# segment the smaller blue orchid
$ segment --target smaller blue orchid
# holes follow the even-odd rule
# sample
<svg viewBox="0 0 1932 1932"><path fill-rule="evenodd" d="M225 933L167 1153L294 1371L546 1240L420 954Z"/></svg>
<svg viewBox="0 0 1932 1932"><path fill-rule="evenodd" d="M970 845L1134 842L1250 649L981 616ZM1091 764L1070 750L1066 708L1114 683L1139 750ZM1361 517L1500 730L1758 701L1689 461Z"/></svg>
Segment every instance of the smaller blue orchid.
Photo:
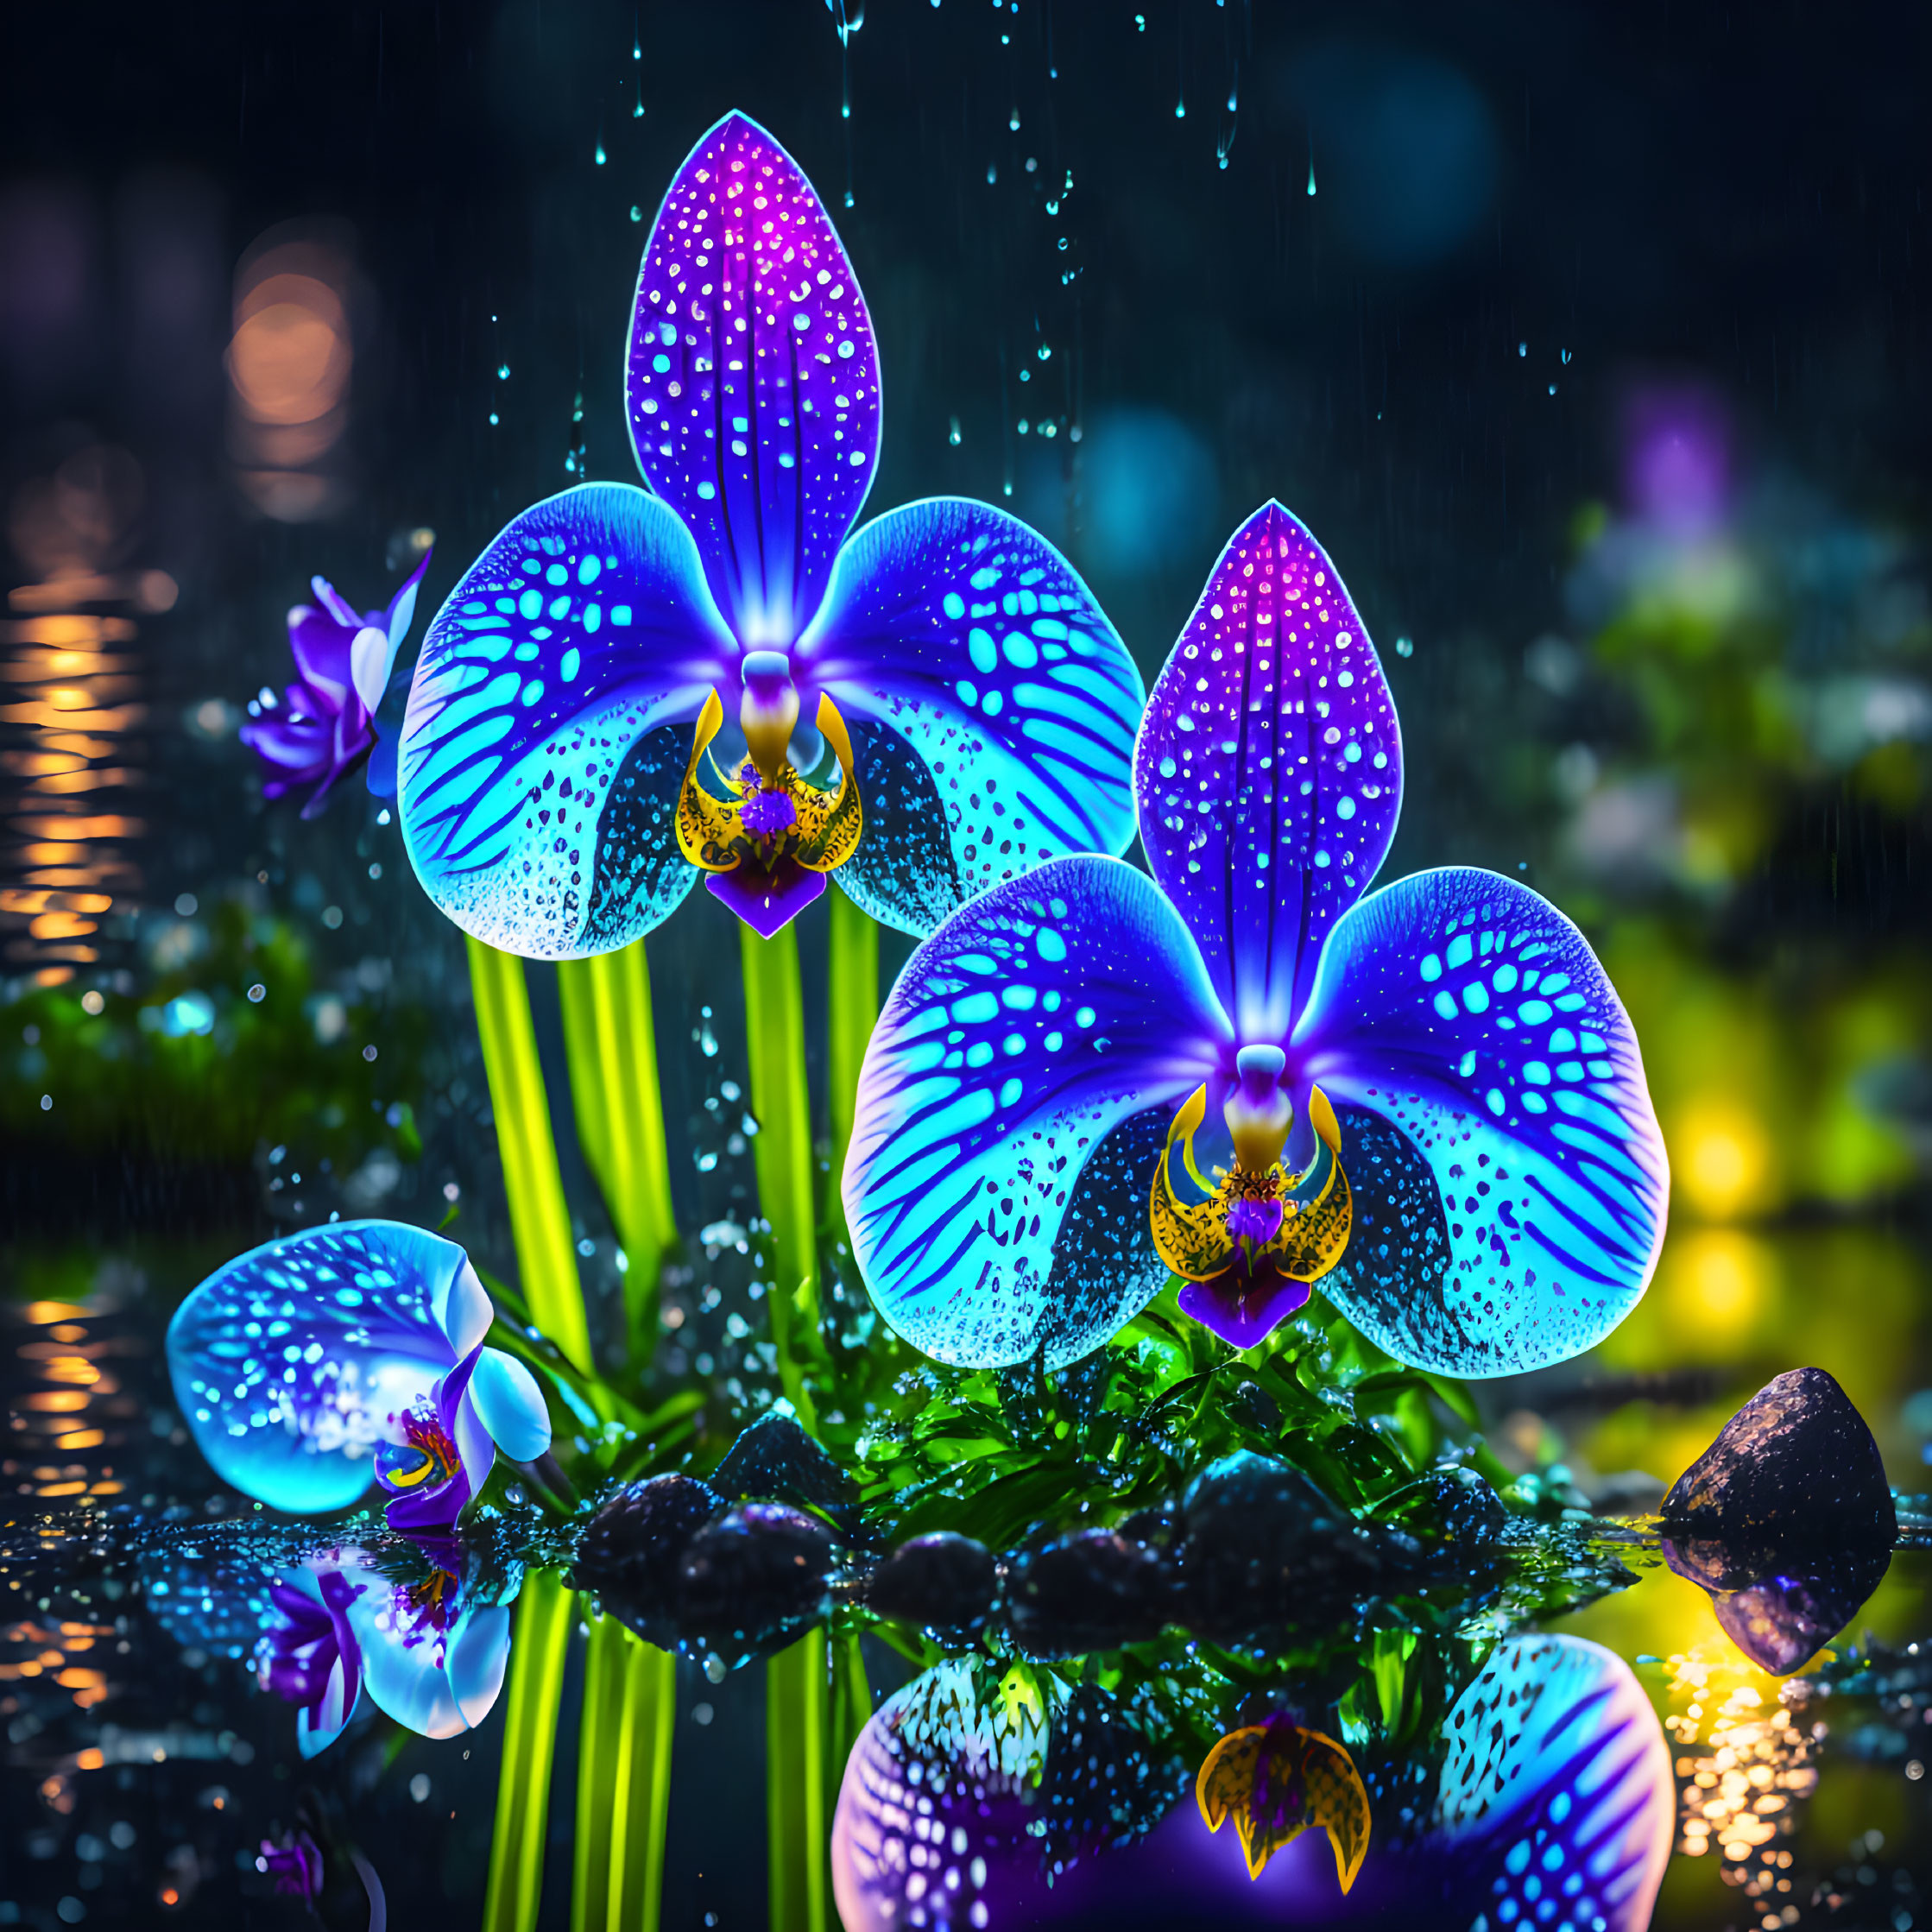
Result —
<svg viewBox="0 0 1932 1932"><path fill-rule="evenodd" d="M1463 867L1417 873L1364 897L1392 843L1401 797L1401 740L1381 666L1333 564L1297 520L1270 502L1232 537L1152 691L1134 753L1140 828L1152 877L1106 857L1066 857L995 887L949 919L915 951L893 990L865 1057L843 1190L856 1258L885 1318L918 1348L960 1366L1070 1362L1104 1341L1178 1273L1182 1309L1239 1348L1253 1347L1307 1299L1313 1282L1367 1336L1404 1362L1455 1375L1500 1375L1574 1355L1613 1328L1645 1291L1664 1233L1668 1168L1631 1022L1582 936L1558 910L1516 881Z"/></svg>
<svg viewBox="0 0 1932 1932"><path fill-rule="evenodd" d="M525 957L571 958L616 950L667 918L697 880L767 938L824 891L828 874L874 919L922 934L979 890L1070 851L1122 852L1133 835L1128 761L1144 686L1120 639L1066 559L1029 527L988 504L947 498L908 503L852 532L879 466L881 391L873 327L849 259L810 181L768 132L734 113L702 136L671 184L645 248L631 322L625 389L633 449L650 489L592 483L557 496L516 517L467 571L431 625L415 672L399 755L401 817L411 859L431 899L469 933Z"/></svg>
<svg viewBox="0 0 1932 1932"><path fill-rule="evenodd" d="M256 754L265 769L264 795L272 800L305 784L314 784L300 815L306 819L319 815L335 784L367 757L370 790L384 797L395 793L395 741L380 739L374 719L391 680L398 652L413 621L419 588L431 560L427 552L383 609L360 615L319 575L312 579L317 605L297 605L288 612L289 642L299 675L277 707L240 728L239 736ZM273 696L264 691L260 705L270 708Z"/></svg>
<svg viewBox="0 0 1932 1932"><path fill-rule="evenodd" d="M277 1575L269 1589L270 1610L256 1650L256 1668L262 1688L298 1706L298 1747L306 1759L327 1748L349 1724L363 1695L393 1720L425 1737L445 1738L477 1727L494 1706L505 1676L510 1645L509 1604L519 1592L521 1569L514 1570L508 1588L482 1597L465 1585L463 1546L452 1537L411 1537L423 1561L419 1574L399 1579L393 1552L379 1569L371 1551L354 1547L320 1550Z"/></svg>
<svg viewBox="0 0 1932 1932"><path fill-rule="evenodd" d="M176 1398L198 1444L224 1481L272 1507L301 1514L350 1506L376 1481L385 1491L390 1526L416 1533L449 1528L484 1481L499 1450L515 1464L535 1462L551 1446L549 1413L532 1372L515 1358L484 1344L494 1316L489 1297L460 1246L401 1223L376 1221L325 1224L265 1245L230 1261L190 1292L169 1324L167 1349Z"/></svg>

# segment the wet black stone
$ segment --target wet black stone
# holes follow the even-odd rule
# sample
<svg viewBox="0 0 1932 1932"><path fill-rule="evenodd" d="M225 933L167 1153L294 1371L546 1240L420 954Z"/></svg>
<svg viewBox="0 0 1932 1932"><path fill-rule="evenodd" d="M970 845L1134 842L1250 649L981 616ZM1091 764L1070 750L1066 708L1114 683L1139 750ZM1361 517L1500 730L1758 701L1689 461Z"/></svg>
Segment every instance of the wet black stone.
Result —
<svg viewBox="0 0 1932 1932"><path fill-rule="evenodd" d="M676 1638L679 1561L701 1527L724 1509L724 1500L706 1483L685 1474L669 1473L642 1480L620 1489L597 1509L579 1540L574 1570L575 1587L600 1596L609 1609L648 1640L667 1648Z"/></svg>
<svg viewBox="0 0 1932 1932"><path fill-rule="evenodd" d="M1187 1623L1196 1633L1222 1643L1270 1643L1297 1629L1331 1620L1377 1585L1382 1569L1380 1544L1306 1475L1285 1463L1244 1452L1215 1463L1194 1481L1182 1500L1185 1535L1181 1555Z"/></svg>
<svg viewBox="0 0 1932 1932"><path fill-rule="evenodd" d="M1875 1539L1861 1548L1796 1550L1775 1545L1750 1548L1720 1540L1664 1538L1662 1547L1669 1567L1708 1592L1718 1622L1744 1654L1771 1675L1784 1676L1799 1670L1853 1619L1885 1577L1892 1556L1889 1543Z"/></svg>
<svg viewBox="0 0 1932 1932"><path fill-rule="evenodd" d="M873 1573L867 1586L867 1604L876 1614L925 1627L941 1640L969 1645L978 1636L991 1615L997 1590L997 1568L992 1553L976 1540L944 1531L915 1537L897 1546Z"/></svg>
<svg viewBox="0 0 1932 1932"><path fill-rule="evenodd" d="M1161 1551L1110 1530L1095 1529L1076 1533L1016 1556L1009 1565L1007 1586L1008 1626L1019 1647L1036 1657L1064 1657L1152 1638L1180 1611L1177 1575Z"/></svg>
<svg viewBox="0 0 1932 1932"><path fill-rule="evenodd" d="M822 1613L838 1557L837 1547L824 1523L799 1509L777 1502L749 1502L732 1508L702 1529L688 1544L679 1568L678 1621L682 1649L691 1655L719 1654L729 1664L782 1647Z"/></svg>
<svg viewBox="0 0 1932 1932"><path fill-rule="evenodd" d="M821 1512L837 1519L847 1518L858 1505L857 1485L837 1461L790 1416L769 1412L742 1431L710 1476L710 1485L724 1497L770 1499Z"/></svg>
<svg viewBox="0 0 1932 1932"><path fill-rule="evenodd" d="M1430 1531L1457 1555L1474 1555L1492 1550L1506 1525L1509 1513L1491 1484L1477 1469L1464 1468L1437 1471L1432 1479L1424 1508L1411 1526L1419 1531Z"/></svg>
<svg viewBox="0 0 1932 1932"><path fill-rule="evenodd" d="M1744 1405L1666 1494L1660 1514L1665 1529L1680 1540L1694 1537L1752 1545L1774 1544L1840 1548L1892 1542L1897 1533L1896 1513L1880 1455L1866 1422L1834 1380L1822 1370L1805 1367L1778 1376Z"/></svg>

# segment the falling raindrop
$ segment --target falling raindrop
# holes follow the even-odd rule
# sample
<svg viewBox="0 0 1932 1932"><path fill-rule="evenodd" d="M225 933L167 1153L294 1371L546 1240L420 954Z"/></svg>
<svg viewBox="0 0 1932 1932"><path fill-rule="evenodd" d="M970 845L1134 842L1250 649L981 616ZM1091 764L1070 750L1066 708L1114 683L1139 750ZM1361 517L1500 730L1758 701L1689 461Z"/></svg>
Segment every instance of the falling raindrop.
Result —
<svg viewBox="0 0 1932 1932"><path fill-rule="evenodd" d="M950 417L948 440L950 445L958 446L962 440L961 426L958 416L955 414ZM934 4L938 5L939 0L934 0Z"/></svg>
<svg viewBox="0 0 1932 1932"><path fill-rule="evenodd" d="M607 163L606 152L600 137L597 144L594 155L595 165L602 167Z"/></svg>
<svg viewBox="0 0 1932 1932"><path fill-rule="evenodd" d="M1557 385L1553 382L1548 385L1548 395L1552 397L1557 393Z"/></svg>
<svg viewBox="0 0 1932 1932"><path fill-rule="evenodd" d="M994 185L996 180L996 164L989 162L988 166L986 179L988 186Z"/></svg>
<svg viewBox="0 0 1932 1932"><path fill-rule="evenodd" d="M1312 146L1310 145L1306 191L1308 196L1314 197L1317 193L1315 168L1312 153Z"/></svg>
<svg viewBox="0 0 1932 1932"><path fill-rule="evenodd" d="M1519 341L1518 352L1520 358L1527 357L1527 341Z"/></svg>
<svg viewBox="0 0 1932 1932"><path fill-rule="evenodd" d="M629 218L634 223L640 223L641 219L641 208L637 205L632 205Z"/></svg>
<svg viewBox="0 0 1932 1932"><path fill-rule="evenodd" d="M1412 638L1405 635L1398 637L1395 642L1395 649L1398 655L1405 659L1411 657L1415 648Z"/></svg>
<svg viewBox="0 0 1932 1932"><path fill-rule="evenodd" d="M1010 110L1008 124L1009 131L1019 132L1021 124L1019 111L1016 106Z"/></svg>
<svg viewBox="0 0 1932 1932"><path fill-rule="evenodd" d="M498 380L508 380L511 373L509 365L506 362L500 364L497 371Z"/></svg>
<svg viewBox="0 0 1932 1932"><path fill-rule="evenodd" d="M1566 348L1560 350L1560 359L1562 363L1566 366L1569 363L1572 358L1572 352Z"/></svg>

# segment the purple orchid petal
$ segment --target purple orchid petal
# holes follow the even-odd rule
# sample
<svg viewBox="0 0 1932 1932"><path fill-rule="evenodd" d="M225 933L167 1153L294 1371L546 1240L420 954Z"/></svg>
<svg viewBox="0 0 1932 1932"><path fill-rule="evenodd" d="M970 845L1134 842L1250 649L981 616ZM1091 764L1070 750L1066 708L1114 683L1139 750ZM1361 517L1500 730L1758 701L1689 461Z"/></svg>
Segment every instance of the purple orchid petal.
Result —
<svg viewBox="0 0 1932 1932"><path fill-rule="evenodd" d="M1148 1191L1177 1102L1215 1070L1230 1034L1187 931L1146 876L1117 860L1076 856L997 886L950 918L915 951L893 991L866 1053L843 1189L855 1255L881 1313L914 1346L945 1362L985 1367L1026 1361L1043 1348L1049 1367L1079 1358L1133 1315L1169 1279L1152 1241Z"/></svg>
<svg viewBox="0 0 1932 1932"><path fill-rule="evenodd" d="M380 616L370 613L369 622L378 623L387 635L391 647L391 661L412 624L421 583L431 564L434 546L431 546L414 569L395 591Z"/></svg>
<svg viewBox="0 0 1932 1932"><path fill-rule="evenodd" d="M799 684L830 694L852 728L866 829L838 880L860 906L885 923L922 935L974 894L1056 857L1078 852L1122 853L1133 838L1131 749L1145 691L1131 657L1077 573L1045 539L992 506L958 499L928 499L883 515L859 531L839 555L824 608L793 657Z"/></svg>
<svg viewBox="0 0 1932 1932"><path fill-rule="evenodd" d="M1206 1282L1184 1281L1178 1293L1179 1310L1239 1350L1256 1347L1278 1326L1307 1303L1310 1285L1285 1276L1263 1257L1250 1268L1238 1263ZM1234 1234L1234 1214L1229 1213L1229 1232Z"/></svg>
<svg viewBox="0 0 1932 1932"><path fill-rule="evenodd" d="M746 861L730 872L705 874L705 888L764 939L771 939L826 890L825 874L801 866L796 860L785 859L771 872Z"/></svg>
<svg viewBox="0 0 1932 1932"><path fill-rule="evenodd" d="M570 958L617 949L657 924L684 898L695 874L679 853L672 820L691 737L672 725L693 717L713 686L736 687L737 649L715 610L690 534L667 505L630 486L592 483L550 499L518 516L467 571L431 624L417 664L399 754L401 818L414 865L432 900L458 925L496 946L531 957Z"/></svg>
<svg viewBox="0 0 1932 1932"><path fill-rule="evenodd" d="M326 697L327 710L312 713L316 717L331 715L349 700L352 688L350 657L351 641L357 628L346 628L325 613L306 606L296 606L289 612L288 627L291 652L301 679Z"/></svg>
<svg viewBox="0 0 1932 1932"><path fill-rule="evenodd" d="M312 590L325 615L350 633L362 626L363 616L325 579L319 575L311 578Z"/></svg>
<svg viewBox="0 0 1932 1932"><path fill-rule="evenodd" d="M1491 873L1454 868L1404 878L1366 900L1335 926L1290 1051L1296 1092L1318 1082L1336 1106L1355 1214L1347 1253L1321 1288L1363 1332L1406 1363L1462 1377L1511 1373L1566 1358L1590 1346L1622 1320L1645 1290L1664 1231L1667 1162L1631 1022L1586 941L1563 914L1525 886Z"/></svg>
<svg viewBox="0 0 1932 1932"><path fill-rule="evenodd" d="M746 647L789 648L818 609L839 546L865 501L876 465L881 415L877 351L858 282L831 222L805 175L768 132L736 112L703 136L672 182L646 245L635 299L625 389L633 443L643 475L694 532L716 602Z"/></svg>
<svg viewBox="0 0 1932 1932"><path fill-rule="evenodd" d="M1142 835L1152 874L1190 925L1215 988L1245 1041L1284 1041L1311 988L1324 938L1371 882L1392 843L1401 799L1401 748L1394 707L1374 651L1335 567L1304 525L1271 501L1230 539L1151 695L1135 750L1134 780Z"/></svg>
<svg viewBox="0 0 1932 1932"><path fill-rule="evenodd" d="M297 1513L343 1509L357 1500L373 1479L371 1451L391 1415L407 1409L451 1366L450 1348L432 1304L438 1291L465 1264L462 1248L433 1234L390 1222L325 1224L250 1251L225 1265L190 1292L167 1331L168 1362L176 1398L197 1444L224 1481L273 1507Z"/></svg>
<svg viewBox="0 0 1932 1932"><path fill-rule="evenodd" d="M394 728L385 728L380 722L371 721L375 739L366 767L366 783L372 796L387 799L395 798L398 788L398 761L399 733Z"/></svg>

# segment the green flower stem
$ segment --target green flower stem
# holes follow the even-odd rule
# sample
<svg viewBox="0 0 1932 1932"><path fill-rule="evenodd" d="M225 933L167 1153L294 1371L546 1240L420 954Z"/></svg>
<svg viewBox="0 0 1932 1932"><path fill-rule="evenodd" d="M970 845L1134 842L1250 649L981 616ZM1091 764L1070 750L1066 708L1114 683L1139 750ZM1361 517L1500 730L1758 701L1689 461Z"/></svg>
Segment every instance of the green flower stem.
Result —
<svg viewBox="0 0 1932 1932"><path fill-rule="evenodd" d="M550 1783L562 1687L574 1609L572 1594L554 1573L532 1570L527 1576L517 1605L497 1800L483 1932L533 1932L540 1900Z"/></svg>
<svg viewBox="0 0 1932 1932"><path fill-rule="evenodd" d="M877 925L834 885L830 898L828 1052L831 1157L830 1185L836 1203L854 1121L858 1082L864 1053L877 1020L879 1009L879 931Z"/></svg>
<svg viewBox="0 0 1932 1932"><path fill-rule="evenodd" d="M571 1917L572 1932L658 1932L675 1695L674 1661L668 1653L642 1642L613 1616L592 1619L586 1650L580 1738Z"/></svg>
<svg viewBox="0 0 1932 1932"><path fill-rule="evenodd" d="M578 1140L599 1186L626 1258L625 1296L632 1367L641 1371L654 1346L657 1295L662 1263L678 1239L672 1208L647 963L642 939L616 952L559 964L559 983Z"/></svg>
<svg viewBox="0 0 1932 1932"><path fill-rule="evenodd" d="M835 1635L830 1639L830 1705L825 1772L825 1816L829 1822L834 1814L837 1795L852 1746L873 1712L872 1695L864 1666L858 1633Z"/></svg>
<svg viewBox="0 0 1932 1932"><path fill-rule="evenodd" d="M768 1661L767 1681L767 1786L770 1932L826 1932L829 1862L826 1797L826 1636L821 1626Z"/></svg>
<svg viewBox="0 0 1932 1932"><path fill-rule="evenodd" d="M812 1149L796 929L789 925L768 942L742 925L742 964L752 1108L760 1126L754 1145L761 1209L771 1228L772 1279L767 1298L782 1386L806 1429L815 1430L815 1419L804 1379L804 1361L817 1342L818 1310Z"/></svg>
<svg viewBox="0 0 1932 1932"><path fill-rule="evenodd" d="M535 1039L522 961L469 936L467 943L472 986L523 1295L532 1319L580 1373L592 1368L588 1327Z"/></svg>

